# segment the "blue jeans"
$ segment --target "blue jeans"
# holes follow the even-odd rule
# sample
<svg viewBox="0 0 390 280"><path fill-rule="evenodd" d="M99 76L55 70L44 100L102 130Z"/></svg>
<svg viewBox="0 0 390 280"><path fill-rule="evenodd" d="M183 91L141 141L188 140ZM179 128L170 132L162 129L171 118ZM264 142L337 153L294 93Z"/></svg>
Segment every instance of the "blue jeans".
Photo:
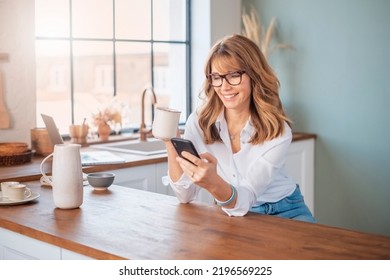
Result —
<svg viewBox="0 0 390 280"><path fill-rule="evenodd" d="M302 221L315 223L316 222L314 218L309 209L305 203L303 197L301 193L298 185L294 192L290 195L284 198L279 201L272 203L265 203L258 206L252 207L249 211L258 213L262 214L273 215L285 218L293 219Z"/></svg>

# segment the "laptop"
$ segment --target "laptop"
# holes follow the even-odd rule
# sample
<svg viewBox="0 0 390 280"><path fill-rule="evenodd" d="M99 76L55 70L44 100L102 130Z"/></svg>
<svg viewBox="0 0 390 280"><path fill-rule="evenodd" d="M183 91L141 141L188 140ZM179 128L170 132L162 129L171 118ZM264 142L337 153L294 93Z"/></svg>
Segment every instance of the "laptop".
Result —
<svg viewBox="0 0 390 280"><path fill-rule="evenodd" d="M100 165L107 164L124 163L126 160L108 151L88 151L86 152L80 152L81 158L81 162L82 166ZM53 145L60 144L64 143L62 136L61 136L53 118L53 117L43 114L41 114L43 120L45 124L50 139Z"/></svg>

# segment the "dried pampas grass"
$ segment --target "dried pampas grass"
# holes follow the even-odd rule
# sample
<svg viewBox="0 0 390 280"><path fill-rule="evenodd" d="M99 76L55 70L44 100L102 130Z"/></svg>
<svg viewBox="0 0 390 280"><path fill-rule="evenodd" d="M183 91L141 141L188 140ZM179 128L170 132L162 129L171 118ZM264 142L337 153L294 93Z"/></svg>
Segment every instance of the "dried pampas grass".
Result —
<svg viewBox="0 0 390 280"><path fill-rule="evenodd" d="M292 49L291 45L285 44L277 44L271 47L270 46L274 32L276 28L276 20L273 16L270 22L264 33L264 28L254 8L252 8L249 14L244 12L242 16L243 26L243 32L242 30L243 35L249 38L255 42L260 48L266 58L267 58L277 49L281 48L288 49Z"/></svg>

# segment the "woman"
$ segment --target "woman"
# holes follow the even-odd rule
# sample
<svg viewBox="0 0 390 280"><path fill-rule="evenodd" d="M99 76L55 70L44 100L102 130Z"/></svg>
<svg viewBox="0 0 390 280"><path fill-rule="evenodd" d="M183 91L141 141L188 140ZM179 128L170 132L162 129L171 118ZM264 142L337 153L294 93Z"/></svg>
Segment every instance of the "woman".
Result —
<svg viewBox="0 0 390 280"><path fill-rule="evenodd" d="M178 156L171 142L166 142L169 168L168 176L169 182L179 200L183 203L193 201L201 187L206 189L229 216L243 216L249 211L311 222L315 221L304 201L297 184L287 175L284 165L287 152L292 139L291 123L284 111L279 96L279 82L257 45L249 39L240 35L233 35L223 39L212 47L205 68L206 79L204 84L205 104L197 111L192 113L186 123L184 138L191 140L200 154L201 159L186 152L181 153L186 160Z"/></svg>

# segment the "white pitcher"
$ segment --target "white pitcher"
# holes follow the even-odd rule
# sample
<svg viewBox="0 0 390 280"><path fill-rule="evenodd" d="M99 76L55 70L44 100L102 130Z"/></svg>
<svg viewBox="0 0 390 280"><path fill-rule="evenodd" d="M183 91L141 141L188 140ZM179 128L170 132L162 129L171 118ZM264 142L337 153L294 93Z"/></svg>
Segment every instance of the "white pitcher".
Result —
<svg viewBox="0 0 390 280"><path fill-rule="evenodd" d="M43 159L40 166L40 170L44 178L52 187L54 203L57 208L68 209L78 208L83 202L83 177L80 152L81 144L56 144L54 147L54 152ZM45 161L53 155L52 176L48 177L43 170L43 165Z"/></svg>

